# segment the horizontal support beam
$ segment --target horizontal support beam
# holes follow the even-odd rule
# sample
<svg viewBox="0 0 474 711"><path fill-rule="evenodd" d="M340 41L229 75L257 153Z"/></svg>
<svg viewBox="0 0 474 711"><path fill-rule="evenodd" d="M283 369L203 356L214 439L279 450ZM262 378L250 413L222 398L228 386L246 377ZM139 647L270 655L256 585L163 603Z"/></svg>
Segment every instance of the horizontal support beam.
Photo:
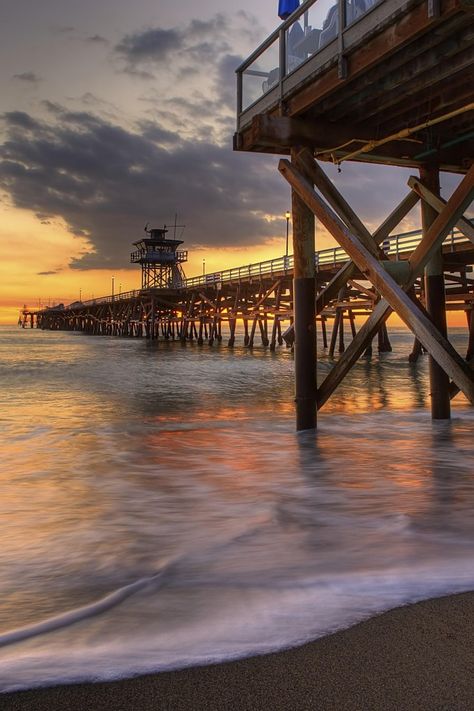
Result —
<svg viewBox="0 0 474 711"><path fill-rule="evenodd" d="M307 121L302 119L283 116L272 116L265 114L260 114L252 118L251 128L245 141L250 145L243 147L248 150L252 147L279 147L287 149L296 146L306 146L316 150L324 150L336 145L350 141L366 141L373 138L373 134L363 127L347 124L334 124L330 122L321 120Z"/></svg>

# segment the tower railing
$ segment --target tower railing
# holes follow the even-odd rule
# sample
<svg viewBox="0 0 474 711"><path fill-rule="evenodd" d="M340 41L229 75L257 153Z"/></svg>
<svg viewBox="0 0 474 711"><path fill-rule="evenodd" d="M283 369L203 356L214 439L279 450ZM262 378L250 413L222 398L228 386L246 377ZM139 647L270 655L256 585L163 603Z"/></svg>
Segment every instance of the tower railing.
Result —
<svg viewBox="0 0 474 711"><path fill-rule="evenodd" d="M188 250L172 250L163 248L163 249L150 250L142 249L132 252L130 256L130 261L133 263L137 263L144 261L157 262L162 257L167 264L170 262L185 262L188 258ZM173 259L166 259L171 258Z"/></svg>

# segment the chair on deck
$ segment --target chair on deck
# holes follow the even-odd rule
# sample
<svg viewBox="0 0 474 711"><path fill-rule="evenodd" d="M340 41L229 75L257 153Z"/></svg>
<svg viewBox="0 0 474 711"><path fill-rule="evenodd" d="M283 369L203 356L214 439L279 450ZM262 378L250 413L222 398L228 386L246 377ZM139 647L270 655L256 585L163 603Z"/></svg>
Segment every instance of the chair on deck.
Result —
<svg viewBox="0 0 474 711"><path fill-rule="evenodd" d="M324 21L322 29L319 40L319 48L320 48L327 44L334 39L335 39L338 33L338 8L337 3L330 8Z"/></svg>

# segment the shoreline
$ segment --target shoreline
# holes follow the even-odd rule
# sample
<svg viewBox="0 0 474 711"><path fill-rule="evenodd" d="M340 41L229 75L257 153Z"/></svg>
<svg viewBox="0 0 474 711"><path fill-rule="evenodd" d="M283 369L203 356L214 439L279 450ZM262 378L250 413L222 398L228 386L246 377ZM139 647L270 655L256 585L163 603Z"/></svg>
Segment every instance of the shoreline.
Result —
<svg viewBox="0 0 474 711"><path fill-rule="evenodd" d="M260 711L299 711L314 709L321 711L395 711L434 710L465 711L474 705L474 591L424 601L391 610L299 647L264 655L218 664L157 673L120 680L39 688L0 695L0 705L3 711L83 711L87 709L94 711Z"/></svg>

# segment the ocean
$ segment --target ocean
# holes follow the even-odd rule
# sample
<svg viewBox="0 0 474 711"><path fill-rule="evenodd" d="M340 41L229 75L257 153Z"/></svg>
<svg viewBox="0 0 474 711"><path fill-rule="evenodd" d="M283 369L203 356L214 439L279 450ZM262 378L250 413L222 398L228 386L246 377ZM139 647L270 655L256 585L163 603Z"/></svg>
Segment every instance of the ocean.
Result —
<svg viewBox="0 0 474 711"><path fill-rule="evenodd" d="M319 415L318 432L295 433L293 394L293 359L290 350L215 346L87 336L81 334L1 327L0 331L1 437L0 480L1 533L0 562L0 691L86 680L106 680L259 654L304 643L404 603L474 588L474 410L461 395L454 400L451 422L431 422L426 355L414 366L407 362L414 338L404 329L389 329L394 351L361 360ZM453 330L453 340L463 354L467 344L466 330ZM317 370L320 380L333 364L322 351Z"/></svg>

